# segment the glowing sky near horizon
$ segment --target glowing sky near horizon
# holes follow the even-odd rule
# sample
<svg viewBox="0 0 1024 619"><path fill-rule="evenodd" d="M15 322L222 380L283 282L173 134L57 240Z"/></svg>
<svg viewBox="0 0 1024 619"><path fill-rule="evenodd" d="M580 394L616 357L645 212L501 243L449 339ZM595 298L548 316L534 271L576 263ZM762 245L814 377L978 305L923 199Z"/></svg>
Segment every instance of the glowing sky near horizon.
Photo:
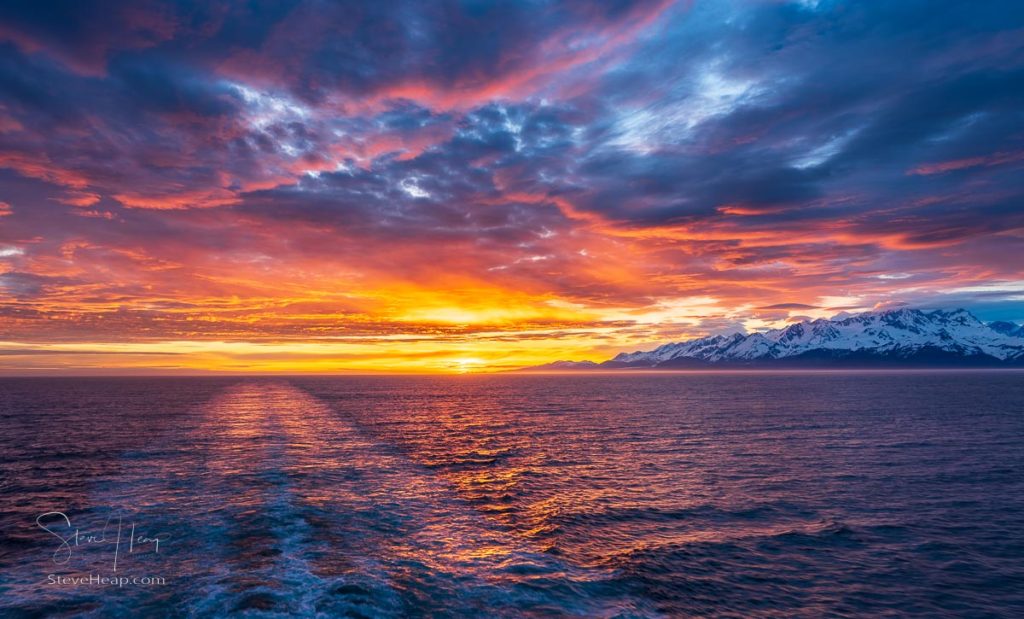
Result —
<svg viewBox="0 0 1024 619"><path fill-rule="evenodd" d="M788 321L901 303L919 307L966 307L985 319L1024 320L1024 5L1018 2L748 2L119 2L4 2L0 7L0 373L86 371L472 371L504 369L568 358L601 360L623 351L709 333L784 325Z"/></svg>

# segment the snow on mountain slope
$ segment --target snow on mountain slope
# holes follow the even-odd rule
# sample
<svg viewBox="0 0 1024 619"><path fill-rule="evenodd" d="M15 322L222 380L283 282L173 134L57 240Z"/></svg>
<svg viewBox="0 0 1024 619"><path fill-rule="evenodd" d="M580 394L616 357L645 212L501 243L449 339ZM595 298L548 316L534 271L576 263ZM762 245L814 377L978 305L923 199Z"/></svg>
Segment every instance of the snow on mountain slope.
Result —
<svg viewBox="0 0 1024 619"><path fill-rule="evenodd" d="M789 358L814 351L865 352L880 356L905 357L924 350L939 351L965 357L990 356L1000 360L1024 360L1024 330L1011 323L990 327L963 309L926 311L904 308L871 312L830 320L822 319L796 323L780 329L747 335L715 336L661 346L653 350L619 354L610 363L617 365L655 366L671 361L693 359L708 362L769 360Z"/></svg>
<svg viewBox="0 0 1024 619"><path fill-rule="evenodd" d="M1002 321L988 323L989 327L1002 334L1014 337L1024 338L1024 326L1015 323Z"/></svg>

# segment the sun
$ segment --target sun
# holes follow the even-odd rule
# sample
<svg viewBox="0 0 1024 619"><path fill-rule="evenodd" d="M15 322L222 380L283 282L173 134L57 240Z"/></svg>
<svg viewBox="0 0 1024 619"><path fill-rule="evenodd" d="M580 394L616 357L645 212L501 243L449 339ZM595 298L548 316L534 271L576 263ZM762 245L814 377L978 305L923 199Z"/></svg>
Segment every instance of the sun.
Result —
<svg viewBox="0 0 1024 619"><path fill-rule="evenodd" d="M481 368L485 366L486 362L482 359L470 357L466 357L462 358L458 358L453 360L450 367L457 373L463 374L468 373Z"/></svg>

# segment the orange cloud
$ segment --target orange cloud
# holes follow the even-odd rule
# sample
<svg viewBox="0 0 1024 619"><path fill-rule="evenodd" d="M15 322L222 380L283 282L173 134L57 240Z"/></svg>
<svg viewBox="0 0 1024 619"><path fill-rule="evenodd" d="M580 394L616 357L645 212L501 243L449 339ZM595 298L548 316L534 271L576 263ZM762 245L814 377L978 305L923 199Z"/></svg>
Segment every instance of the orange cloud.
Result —
<svg viewBox="0 0 1024 619"><path fill-rule="evenodd" d="M1019 152L1002 152L985 156L966 158L920 165L910 170L907 174L920 175L931 175L982 166L988 167L1006 164L1024 160L1024 151Z"/></svg>

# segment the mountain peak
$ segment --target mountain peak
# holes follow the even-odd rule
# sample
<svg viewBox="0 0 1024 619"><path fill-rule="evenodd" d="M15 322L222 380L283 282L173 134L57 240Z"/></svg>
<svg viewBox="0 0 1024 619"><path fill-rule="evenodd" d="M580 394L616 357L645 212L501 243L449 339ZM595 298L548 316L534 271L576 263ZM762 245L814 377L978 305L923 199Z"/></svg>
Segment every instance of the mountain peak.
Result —
<svg viewBox="0 0 1024 619"><path fill-rule="evenodd" d="M878 309L860 314L838 316L830 320L822 319L800 321L781 328L745 335L740 333L730 336L717 335L661 345L652 350L623 353L597 367L683 367L726 364L819 365L849 364L866 365L1024 365L1024 327L1006 322L986 324L963 308L924 310L903 306Z"/></svg>
<svg viewBox="0 0 1024 619"><path fill-rule="evenodd" d="M1004 321L995 321L987 324L989 328L997 332L1011 337L1024 338L1024 326L1012 322Z"/></svg>

